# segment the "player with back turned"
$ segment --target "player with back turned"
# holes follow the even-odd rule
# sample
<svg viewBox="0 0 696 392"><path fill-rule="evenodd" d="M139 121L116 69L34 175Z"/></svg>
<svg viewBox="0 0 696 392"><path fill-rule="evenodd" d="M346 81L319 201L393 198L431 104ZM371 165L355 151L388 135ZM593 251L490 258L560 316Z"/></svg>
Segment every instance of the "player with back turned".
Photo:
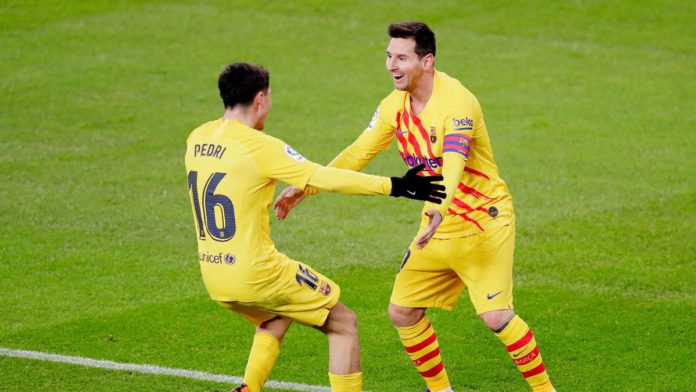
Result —
<svg viewBox="0 0 696 392"><path fill-rule="evenodd" d="M309 185L323 190L351 194L404 196L409 198L437 202L444 196L444 187L432 182L442 180L442 176L417 176L423 167L412 168L402 177L388 178L321 166L306 159L281 140L261 132L271 108L271 92L268 72L261 67L246 63L228 65L220 75L218 83L225 110L222 118L208 122L195 129L188 137L185 161L198 245L198 256L203 280L212 299L241 315L257 327L242 384L234 390L238 392L260 392L278 356L280 343L293 321L316 328L327 335L329 344L329 377L333 392L360 392L362 383L355 313L339 302L340 289L335 283L305 264L291 259L276 250L270 237L269 212L277 179L299 188Z"/></svg>
<svg viewBox="0 0 696 392"><path fill-rule="evenodd" d="M534 391L547 392L554 391L530 327L513 310L512 279L515 227L512 199L495 163L487 130L478 100L457 80L435 69L435 35L426 24L414 21L389 25L390 40L387 50L386 65L396 89L381 102L368 127L355 142L338 155L328 166L359 171L396 139L400 156L408 167L424 164L429 175L442 174L447 196L441 205L425 203L420 231L408 250L395 280L389 307L389 315L409 356L432 392L452 391L440 353L440 348L433 328L425 312L428 308L435 307L451 310L465 287L479 317L500 338L522 375ZM281 220L306 196L317 192L310 187L304 191L291 187L283 191L274 204L277 217Z"/></svg>

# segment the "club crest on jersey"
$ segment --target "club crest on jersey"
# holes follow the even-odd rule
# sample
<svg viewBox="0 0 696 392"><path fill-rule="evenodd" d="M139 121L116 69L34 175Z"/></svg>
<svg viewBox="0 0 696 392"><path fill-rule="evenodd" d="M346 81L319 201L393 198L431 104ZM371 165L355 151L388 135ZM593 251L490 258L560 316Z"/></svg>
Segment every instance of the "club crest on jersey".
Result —
<svg viewBox="0 0 696 392"><path fill-rule="evenodd" d="M290 147L289 145L285 145L285 151L287 155L298 162L303 162L307 159Z"/></svg>
<svg viewBox="0 0 696 392"><path fill-rule="evenodd" d="M332 289L330 283L322 279L320 279L318 275L309 268L299 263L298 264L298 271L296 274L296 280L299 285L320 293L325 296L327 296L331 293Z"/></svg>
<svg viewBox="0 0 696 392"><path fill-rule="evenodd" d="M376 123L377 120L379 116L379 106L378 106L372 117L370 122L367 128L367 130L372 130L372 129Z"/></svg>
<svg viewBox="0 0 696 392"><path fill-rule="evenodd" d="M320 286L319 292L325 296L328 296L331 292L331 285L327 283L322 281L321 288Z"/></svg>
<svg viewBox="0 0 696 392"><path fill-rule="evenodd" d="M431 143L435 143L437 141L436 128L433 126L431 126L430 129L430 139Z"/></svg>

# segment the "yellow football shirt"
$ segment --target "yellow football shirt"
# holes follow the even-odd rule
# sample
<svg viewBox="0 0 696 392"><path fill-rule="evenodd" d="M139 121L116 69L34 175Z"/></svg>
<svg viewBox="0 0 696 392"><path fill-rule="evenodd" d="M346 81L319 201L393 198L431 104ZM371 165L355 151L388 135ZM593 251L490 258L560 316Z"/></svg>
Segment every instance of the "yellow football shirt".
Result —
<svg viewBox="0 0 696 392"><path fill-rule="evenodd" d="M213 299L220 301L254 302L266 290L272 290L275 282L281 276L282 264L287 257L277 251L270 237L269 212L277 179L303 189L309 183L322 189L349 194L388 195L392 189L389 178L323 167L306 159L281 140L249 127L235 120L218 119L202 125L189 134L185 159L189 190L198 242L198 257L205 286Z"/></svg>
<svg viewBox="0 0 696 392"><path fill-rule="evenodd" d="M435 71L432 95L421 113L416 114L411 111L410 99L407 92L395 90L382 100L369 125L354 143L347 148L332 161L329 166L360 171L376 154L389 148L395 138L400 156L409 168L423 163L426 167L424 175L443 174L447 197L441 205L425 203L423 212L436 207L445 218L433 238L458 238L484 231L493 225L508 224L514 220L514 215L511 196L505 183L500 177L481 109L477 98L457 80L442 72ZM420 228L426 228L429 219L424 215Z"/></svg>
<svg viewBox="0 0 696 392"><path fill-rule="evenodd" d="M274 193L276 178L302 188L319 166L305 159L282 141L244 125L237 121L219 119L202 125L191 133L188 139L185 161L188 178L189 195L192 201L195 224L198 235L198 257L204 282L213 299L222 301L239 300L253 300L256 293L252 286L262 286L266 280L272 280L277 273L276 264L272 262L279 256L270 238L269 209ZM241 298L246 292L251 298Z"/></svg>

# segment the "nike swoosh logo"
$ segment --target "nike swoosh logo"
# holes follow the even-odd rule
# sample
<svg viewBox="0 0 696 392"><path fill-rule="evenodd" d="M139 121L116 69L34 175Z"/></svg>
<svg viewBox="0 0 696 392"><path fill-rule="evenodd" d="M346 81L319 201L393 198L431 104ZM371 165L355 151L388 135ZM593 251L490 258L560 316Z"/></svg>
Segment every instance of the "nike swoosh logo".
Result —
<svg viewBox="0 0 696 392"><path fill-rule="evenodd" d="M515 358L522 354L524 351L524 350L521 351L515 354L513 354L514 359Z"/></svg>
<svg viewBox="0 0 696 392"><path fill-rule="evenodd" d="M416 192L414 191L409 191L407 190L406 192L411 195L415 196L416 194Z"/></svg>
<svg viewBox="0 0 696 392"><path fill-rule="evenodd" d="M398 136L399 135L403 135L409 132L407 131L397 131Z"/></svg>
<svg viewBox="0 0 696 392"><path fill-rule="evenodd" d="M501 291L498 292L491 295L492 294L488 294L487 296L488 301L489 300L495 297L501 293L503 292Z"/></svg>

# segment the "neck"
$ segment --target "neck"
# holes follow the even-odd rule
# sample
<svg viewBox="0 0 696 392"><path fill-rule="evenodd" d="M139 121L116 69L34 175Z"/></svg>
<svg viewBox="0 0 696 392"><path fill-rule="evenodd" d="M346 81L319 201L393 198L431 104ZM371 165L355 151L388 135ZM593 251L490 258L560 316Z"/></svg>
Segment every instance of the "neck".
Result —
<svg viewBox="0 0 696 392"><path fill-rule="evenodd" d="M257 123L258 123L256 114L251 107L246 107L238 105L232 108L225 108L225 110L222 119L225 120L236 120L249 127L256 129Z"/></svg>
<svg viewBox="0 0 696 392"><path fill-rule="evenodd" d="M413 113L417 114L424 108L430 98L432 94L434 82L434 73L425 73L417 87L413 91L409 92L410 99Z"/></svg>

